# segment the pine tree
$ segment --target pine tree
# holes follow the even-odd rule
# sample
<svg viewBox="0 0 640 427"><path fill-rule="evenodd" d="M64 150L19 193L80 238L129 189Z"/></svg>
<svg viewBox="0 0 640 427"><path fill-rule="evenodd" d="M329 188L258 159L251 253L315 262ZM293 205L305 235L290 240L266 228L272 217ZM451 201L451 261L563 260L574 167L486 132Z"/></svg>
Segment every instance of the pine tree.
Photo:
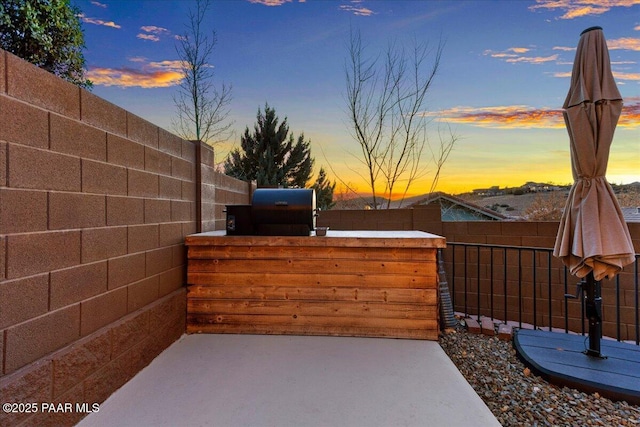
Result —
<svg viewBox="0 0 640 427"><path fill-rule="evenodd" d="M324 168L321 168L318 175L316 182L312 186L316 193L316 205L318 209L323 210L328 210L332 208L335 204L333 201L333 194L336 186L336 182L331 183L327 178Z"/></svg>
<svg viewBox="0 0 640 427"><path fill-rule="evenodd" d="M280 124L274 108L270 108L267 103L263 114L259 108L253 134L247 126L241 140L241 148L233 150L226 159L224 166L225 174L247 181L256 180L258 187L283 187L304 188L307 184L311 177L314 160L310 157L310 141L305 141L303 133L295 140L293 135L289 133L289 129L286 117Z"/></svg>

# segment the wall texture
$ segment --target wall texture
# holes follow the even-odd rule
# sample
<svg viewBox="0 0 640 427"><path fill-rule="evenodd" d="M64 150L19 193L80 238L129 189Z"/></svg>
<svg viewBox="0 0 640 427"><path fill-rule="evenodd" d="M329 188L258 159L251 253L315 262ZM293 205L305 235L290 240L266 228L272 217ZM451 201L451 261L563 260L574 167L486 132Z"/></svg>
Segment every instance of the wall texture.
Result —
<svg viewBox="0 0 640 427"><path fill-rule="evenodd" d="M249 203L250 185L213 172L213 151L203 144L183 140L129 112L0 50L0 402L59 402L100 403L185 332L185 293L186 257L183 243L185 235L224 226L223 204ZM31 424L72 425L84 416L81 412L51 416L0 413L0 425L13 425L26 421Z"/></svg>
<svg viewBox="0 0 640 427"><path fill-rule="evenodd" d="M463 248L458 247L453 255L454 245L449 245L444 251L445 266L451 294L455 302L455 310L475 315L490 316L493 303L493 317L501 320L520 321L542 327L549 326L549 294L548 277L549 257L544 253L535 254L535 284L536 306L534 311L534 261L532 252L524 251L519 257L516 251L508 251L506 260L507 272L504 280L504 253L500 250L482 249L479 254L476 248L469 248L465 259ZM406 230L411 228L444 236L449 244L453 242L543 248L553 248L559 224L555 222L480 221L470 222L441 222L440 209L436 204L415 209L322 211L317 221L318 225L339 229ZM606 280L602 282L603 310L603 335L628 340L635 339L635 275L632 264L620 274L618 283ZM568 313L570 331L580 332L583 328L581 302L570 299L565 307L564 268L558 259L551 257L551 315L553 328L565 328L564 315ZM640 253L640 223L628 223L636 253ZM577 279L569 275L567 279L567 292L575 293ZM617 300L620 304L620 332L616 328ZM523 306L519 308L518 303L520 295ZM507 301L506 314L504 308L505 297Z"/></svg>

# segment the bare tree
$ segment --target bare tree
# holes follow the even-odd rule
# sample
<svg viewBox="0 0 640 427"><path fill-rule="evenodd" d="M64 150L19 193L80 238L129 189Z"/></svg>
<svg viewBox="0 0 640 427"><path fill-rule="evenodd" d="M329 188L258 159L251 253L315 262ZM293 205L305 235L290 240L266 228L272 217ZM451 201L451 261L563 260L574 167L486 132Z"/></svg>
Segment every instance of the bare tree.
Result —
<svg viewBox="0 0 640 427"><path fill-rule="evenodd" d="M451 151L457 138L450 130L448 136L439 131L438 147L434 150L429 141L427 129L431 117L426 112L427 95L437 73L444 45L441 41L435 49L430 49L427 44L414 41L413 48L408 51L392 42L381 57L367 57L359 31L350 34L346 72L348 114L352 135L359 145L360 155L354 155L365 168L366 172L353 168L367 183L373 197L373 207L377 208L379 194L387 199L387 209L392 198L399 192L404 197L415 182L430 173L429 166L432 162L435 168L431 191L435 190L441 170ZM431 154L431 160L424 161L428 150ZM432 54L433 58L430 68L427 61Z"/></svg>
<svg viewBox="0 0 640 427"><path fill-rule="evenodd" d="M209 34L205 33L204 24L205 16L211 5L211 0L197 0L195 11L190 8L185 33L178 37L177 52L182 64L183 79L180 84L178 93L173 97L177 110L177 117L173 123L174 130L182 137L186 139L193 139L205 142L212 146L216 143L227 139L230 135L233 122L228 120L232 86L223 84L218 90L213 83L214 69L210 61L217 39L215 30Z"/></svg>

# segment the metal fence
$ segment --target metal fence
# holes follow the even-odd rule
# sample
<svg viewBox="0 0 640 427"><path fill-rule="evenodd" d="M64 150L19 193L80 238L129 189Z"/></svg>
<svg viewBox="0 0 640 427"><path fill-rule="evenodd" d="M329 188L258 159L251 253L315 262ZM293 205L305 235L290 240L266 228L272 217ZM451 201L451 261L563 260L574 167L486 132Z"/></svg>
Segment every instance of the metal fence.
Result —
<svg viewBox="0 0 640 427"><path fill-rule="evenodd" d="M517 322L516 326L579 333L585 335L587 331L584 310L584 300L576 289L578 279L570 275L566 267L552 255L552 249L542 248L468 243L448 242L445 256L452 301L455 310L469 316L487 316L507 322ZM627 267L613 281L603 281L603 335L630 342L640 345L639 261L640 255L636 254L635 263Z"/></svg>

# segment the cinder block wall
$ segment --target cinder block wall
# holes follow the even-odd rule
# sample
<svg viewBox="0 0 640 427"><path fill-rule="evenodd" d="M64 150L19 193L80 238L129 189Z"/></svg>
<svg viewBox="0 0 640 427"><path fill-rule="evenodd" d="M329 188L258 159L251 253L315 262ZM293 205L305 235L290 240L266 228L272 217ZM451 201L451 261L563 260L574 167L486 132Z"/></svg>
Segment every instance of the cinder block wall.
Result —
<svg viewBox="0 0 640 427"><path fill-rule="evenodd" d="M213 170L213 152L205 145L186 141L90 93L64 81L0 49L0 402L42 402L101 403L185 331L186 298L185 293L186 260L183 237L199 230L208 231L225 222L218 200L249 203L250 185L220 175ZM73 425L84 415L80 413L51 414L0 414L0 425Z"/></svg>
<svg viewBox="0 0 640 427"><path fill-rule="evenodd" d="M393 209L371 210L334 210L320 211L316 222L318 226L326 226L338 230L421 230L442 236L442 227L441 214L439 205L433 204L413 209Z"/></svg>
<svg viewBox="0 0 640 427"><path fill-rule="evenodd" d="M506 311L505 315L504 266L504 253L496 249L493 254L493 272L491 268L491 253L489 249L481 250L479 256L476 248L468 248L466 260L463 248L457 248L454 259L453 244L444 249L445 268L456 311L491 316L491 288L493 276L493 317L503 320L520 321L542 327L549 326L548 304L549 300L548 272L549 258L545 253L536 254L535 265L536 318L533 317L534 309L534 260L531 252L524 251L519 258L516 251L508 251L507 256L507 270ZM334 210L319 212L318 225L345 230L361 229L382 230L421 230L444 236L449 244L453 242L543 248L553 248L559 224L555 222L528 222L520 221L442 222L439 205L435 205L413 209L380 210L376 211ZM619 335L622 340L635 339L635 273L630 265L619 276L619 284L606 280L602 282L603 310L603 332L606 336L618 338L618 331L616 325L616 301L620 301L620 328ZM570 300L565 308L564 267L558 259L551 257L551 314L553 327L565 328L564 313L568 313L570 331L581 332L582 326L580 301ZM640 254L640 223L628 223L636 252ZM569 293L575 293L576 278L569 275L567 279ZM519 296L522 296L522 307L518 306Z"/></svg>

